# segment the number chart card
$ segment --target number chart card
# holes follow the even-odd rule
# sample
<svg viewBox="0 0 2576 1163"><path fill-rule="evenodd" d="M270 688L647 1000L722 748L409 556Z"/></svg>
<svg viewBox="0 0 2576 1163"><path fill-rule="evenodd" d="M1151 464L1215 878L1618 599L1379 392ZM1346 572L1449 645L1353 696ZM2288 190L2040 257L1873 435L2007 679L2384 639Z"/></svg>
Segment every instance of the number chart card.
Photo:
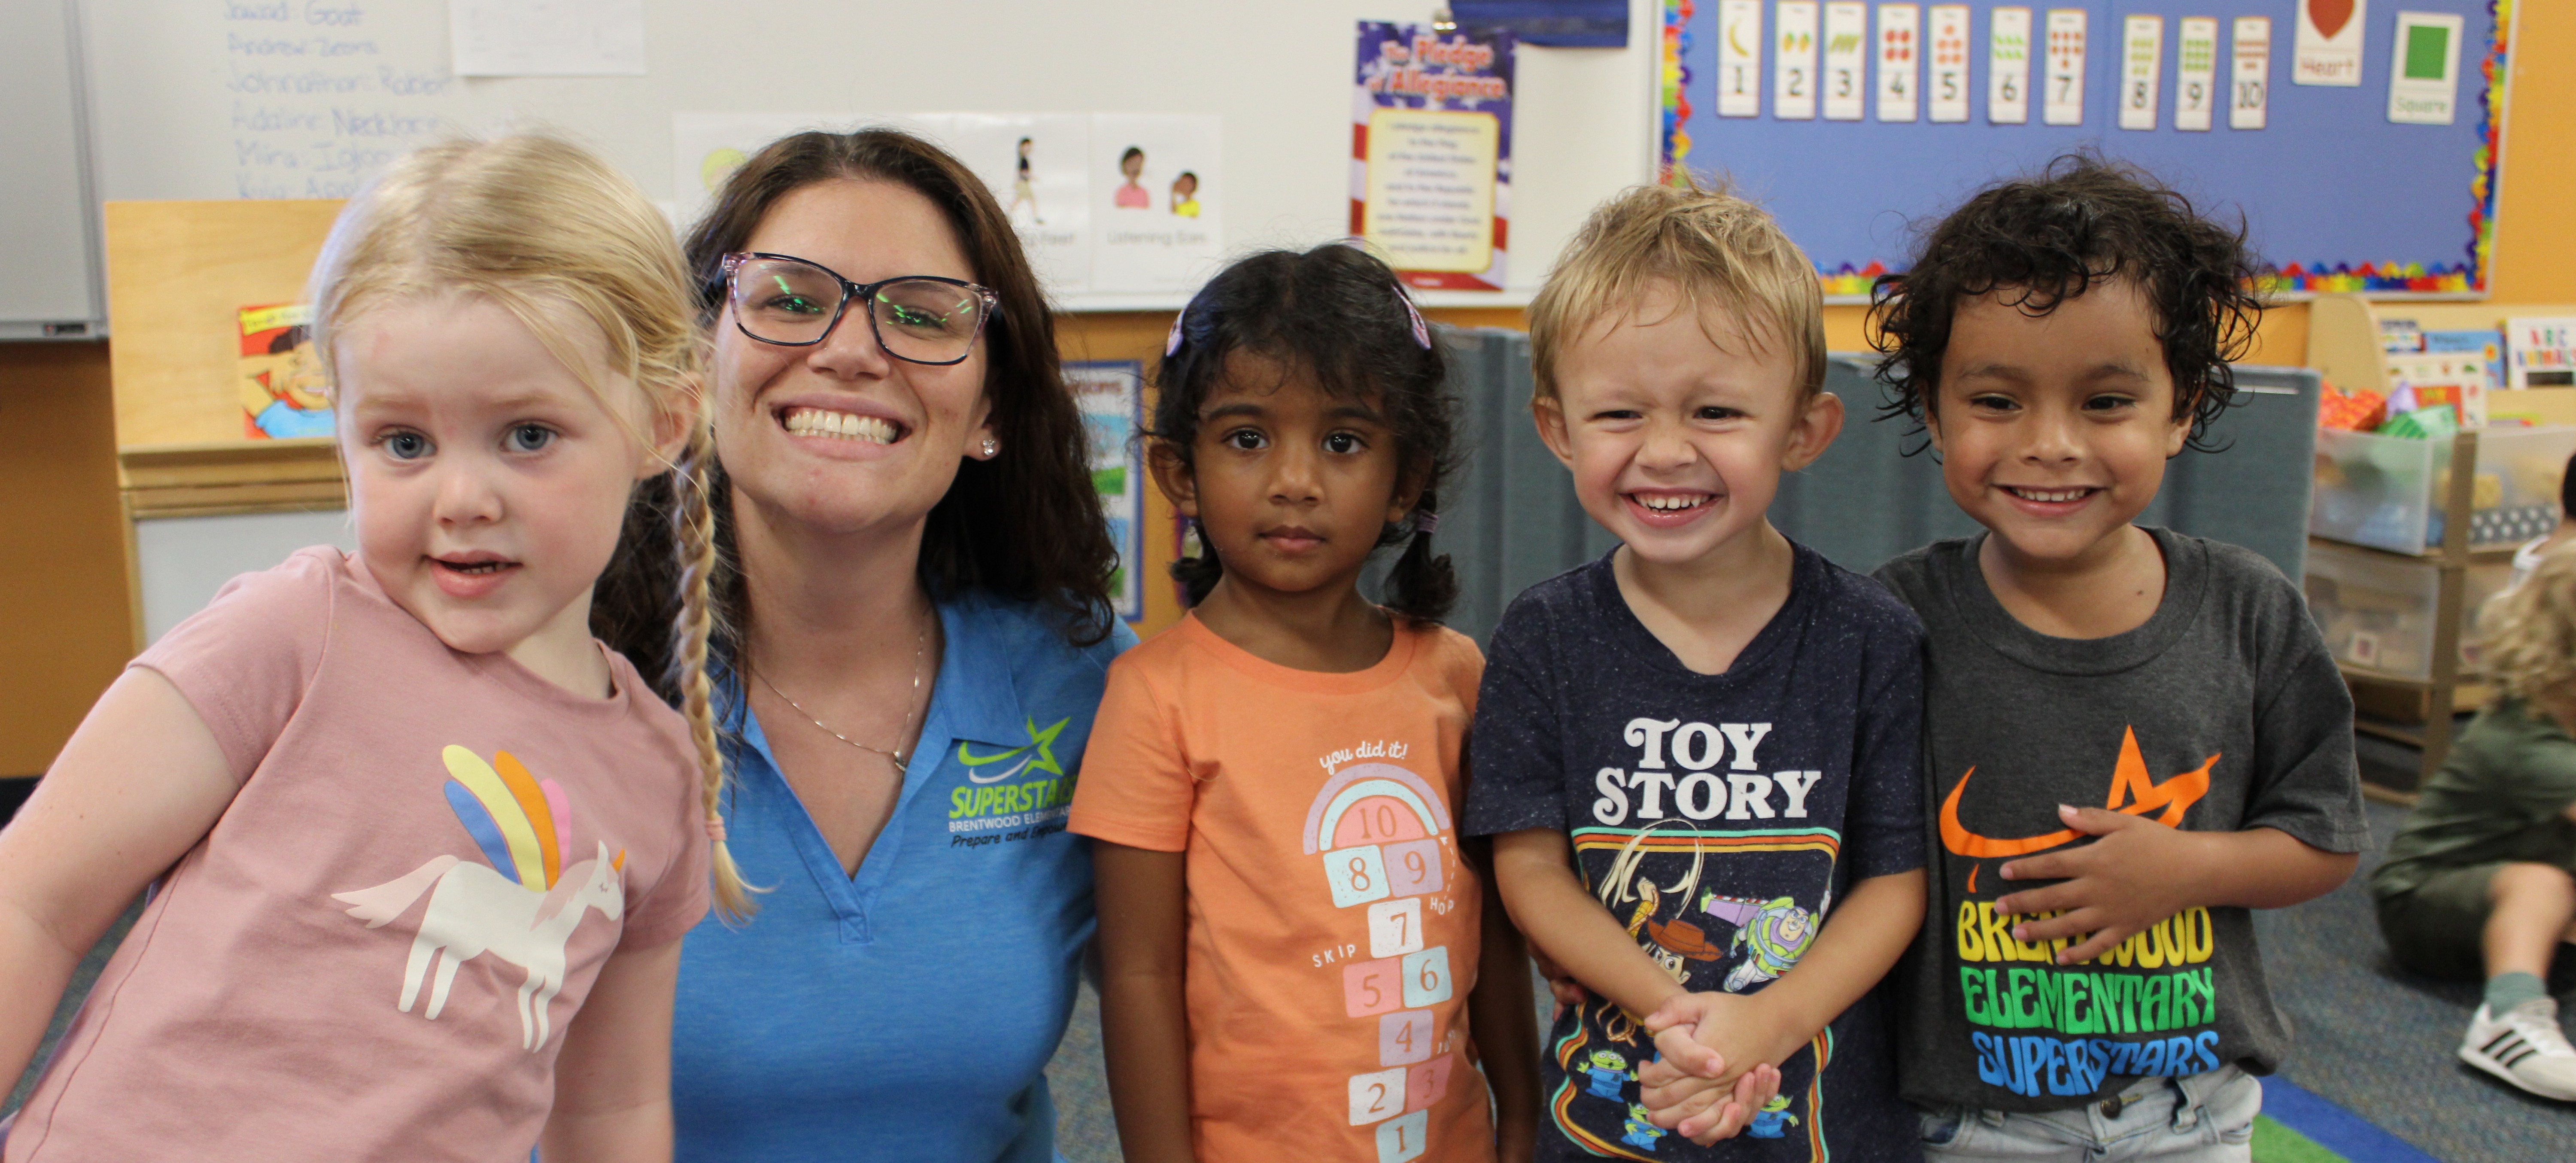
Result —
<svg viewBox="0 0 2576 1163"><path fill-rule="evenodd" d="M1359 22L1355 83L1350 231L1381 253L1408 287L1500 292L1506 279L1515 43L1508 28L1440 35L1426 25Z"/></svg>
<svg viewBox="0 0 2576 1163"><path fill-rule="evenodd" d="M2053 159L2084 148L2143 167L2223 217L2242 212L2280 291L2477 296L2485 293L2502 101L2512 61L2487 0L1945 0L1663 0L1661 162L1665 178L1722 176L1769 208L1815 263L1828 296L1861 298L1876 276L1905 266L1918 234L1981 186L2042 171Z"/></svg>

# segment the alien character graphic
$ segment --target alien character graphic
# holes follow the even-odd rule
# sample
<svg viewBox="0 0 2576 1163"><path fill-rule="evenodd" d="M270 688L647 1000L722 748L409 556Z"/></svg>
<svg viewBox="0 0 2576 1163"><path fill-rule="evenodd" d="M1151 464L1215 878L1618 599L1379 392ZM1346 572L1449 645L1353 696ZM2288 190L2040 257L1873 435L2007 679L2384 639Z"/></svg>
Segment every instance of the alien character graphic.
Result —
<svg viewBox="0 0 2576 1163"><path fill-rule="evenodd" d="M1571 1073L1587 1076L1589 1080L1587 1094L1616 1101L1622 1099L1622 1084L1637 1077L1633 1071L1628 1070L1625 1057L1607 1048L1591 1052L1588 1061L1575 1067Z"/></svg>
<svg viewBox="0 0 2576 1163"><path fill-rule="evenodd" d="M1791 1100L1788 1095L1777 1095L1765 1103L1760 1112L1756 1114L1746 1128L1745 1133L1753 1137L1778 1139L1786 1137L1786 1127L1800 1123L1798 1117L1786 1112Z"/></svg>
<svg viewBox="0 0 2576 1163"><path fill-rule="evenodd" d="M1797 963L1816 934L1815 915L1795 905L1792 898L1785 896L1762 902L1708 893L1701 898L1701 910L1738 926L1728 951L1743 951L1748 955L1729 972L1722 986L1728 992L1740 992L1751 986L1777 978Z"/></svg>
<svg viewBox="0 0 2576 1163"><path fill-rule="evenodd" d="M1631 1104L1628 1108L1628 1116L1623 1125L1624 1132L1621 1141L1650 1151L1655 1149L1657 1141L1669 1132L1648 1122L1648 1109L1641 1105Z"/></svg>

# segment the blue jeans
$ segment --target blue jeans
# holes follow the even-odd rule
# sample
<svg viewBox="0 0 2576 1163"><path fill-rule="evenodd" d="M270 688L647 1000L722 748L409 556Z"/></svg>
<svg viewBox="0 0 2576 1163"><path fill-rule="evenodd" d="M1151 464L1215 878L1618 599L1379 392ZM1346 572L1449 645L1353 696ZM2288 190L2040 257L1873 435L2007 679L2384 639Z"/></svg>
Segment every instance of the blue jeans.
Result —
<svg viewBox="0 0 2576 1163"><path fill-rule="evenodd" d="M2140 1079L2113 1098L2066 1110L2029 1113L1950 1107L1921 1112L1921 1139L1925 1159L1939 1163L2000 1163L2050 1159L2070 1163L2127 1163L2147 1160L2222 1163L2250 1163L2251 1127L2263 1101L2259 1081L2231 1064L2216 1071L2187 1077Z"/></svg>

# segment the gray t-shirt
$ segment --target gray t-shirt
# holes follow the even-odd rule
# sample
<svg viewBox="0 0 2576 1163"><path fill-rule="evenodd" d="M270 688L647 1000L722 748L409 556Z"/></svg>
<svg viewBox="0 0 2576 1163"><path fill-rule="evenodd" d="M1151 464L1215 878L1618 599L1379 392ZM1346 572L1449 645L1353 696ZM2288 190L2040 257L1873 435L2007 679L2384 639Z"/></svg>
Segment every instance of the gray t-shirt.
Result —
<svg viewBox="0 0 2576 1163"><path fill-rule="evenodd" d="M1937 543L1888 561L1875 575L1914 608L1927 628L1926 754L1930 916L1900 970L1900 1091L1916 1103L2021 1111L2069 1109L2118 1092L2136 1077L2206 1073L2232 1062L2269 1074L2286 1053L2290 1034L2268 991L2248 909L2193 907L2136 935L2093 962L2056 966L2053 948L2014 941L1994 899L2050 882L2001 880L1996 868L2006 860L2079 841L2057 816L2057 804L2102 805L2194 831L2275 828L2324 851L2355 852L2367 842L2354 757L2350 697L2296 587L2260 556L2232 546L2151 528L2168 570L2164 596L2148 623L2119 636L2087 640L2052 638L2029 629L2004 610L1976 566L1981 536Z"/></svg>

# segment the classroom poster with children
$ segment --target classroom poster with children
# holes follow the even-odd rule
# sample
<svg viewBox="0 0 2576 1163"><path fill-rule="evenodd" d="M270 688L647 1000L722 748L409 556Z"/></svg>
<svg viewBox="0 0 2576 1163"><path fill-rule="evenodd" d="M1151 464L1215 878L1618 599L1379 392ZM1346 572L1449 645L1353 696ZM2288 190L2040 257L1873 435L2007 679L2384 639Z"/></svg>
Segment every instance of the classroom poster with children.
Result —
<svg viewBox="0 0 2576 1163"><path fill-rule="evenodd" d="M1092 117L1093 291L1117 293L1178 293L1190 291L1215 270L1223 249L1221 117L1209 115L1145 115L1099 114Z"/></svg>
<svg viewBox="0 0 2576 1163"><path fill-rule="evenodd" d="M1090 138L1091 116L1079 114L957 114L946 120L945 144L979 176L1002 205L1043 284L1051 294L1079 293L1090 289L1092 260Z"/></svg>
<svg viewBox="0 0 2576 1163"><path fill-rule="evenodd" d="M1351 231L1379 250L1409 287L1499 292L1506 276L1515 44L1511 31L1499 28L1440 35L1425 25L1360 22L1355 79Z"/></svg>
<svg viewBox="0 0 2576 1163"><path fill-rule="evenodd" d="M255 440L327 437L333 435L333 412L324 391L326 382L311 340L311 305L298 303L242 307L237 313L240 337L238 382L243 408L243 437Z"/></svg>
<svg viewBox="0 0 2576 1163"><path fill-rule="evenodd" d="M1143 365L1137 361L1066 361L1062 376L1078 404L1084 422L1090 470L1119 560L1110 584L1119 615L1132 622L1144 616L1143 578L1144 546L1144 469L1141 446Z"/></svg>

